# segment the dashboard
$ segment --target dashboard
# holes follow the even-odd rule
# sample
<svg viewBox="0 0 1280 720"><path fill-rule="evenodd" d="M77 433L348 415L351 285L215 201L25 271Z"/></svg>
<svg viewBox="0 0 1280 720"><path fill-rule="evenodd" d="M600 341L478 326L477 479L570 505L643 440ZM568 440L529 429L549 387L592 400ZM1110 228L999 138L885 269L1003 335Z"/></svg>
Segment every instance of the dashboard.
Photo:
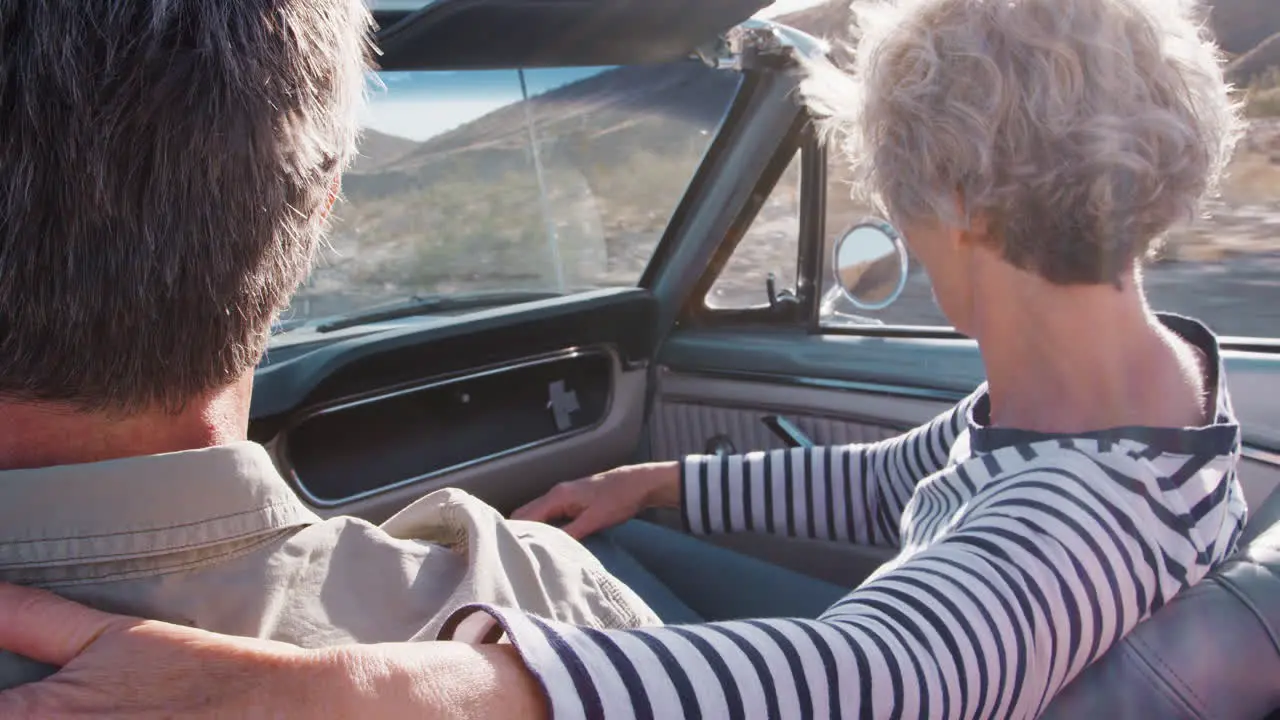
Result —
<svg viewBox="0 0 1280 720"><path fill-rule="evenodd" d="M376 520L438 486L461 486L497 506L508 505L574 473L589 473L624 460L640 438L647 373L655 346L656 303L647 291L630 288L580 294L448 317L427 316L362 328L334 337L298 329L280 337L257 370L249 436L269 447L280 469L306 503L318 510L358 514Z"/></svg>
<svg viewBox="0 0 1280 720"><path fill-rule="evenodd" d="M297 489L313 506L334 506L400 486L432 479L453 471L560 440L598 426L607 415L612 393L612 362L607 345L584 349L569 349L541 358L527 358L458 375L432 379L307 411L284 432L279 454L291 470Z"/></svg>

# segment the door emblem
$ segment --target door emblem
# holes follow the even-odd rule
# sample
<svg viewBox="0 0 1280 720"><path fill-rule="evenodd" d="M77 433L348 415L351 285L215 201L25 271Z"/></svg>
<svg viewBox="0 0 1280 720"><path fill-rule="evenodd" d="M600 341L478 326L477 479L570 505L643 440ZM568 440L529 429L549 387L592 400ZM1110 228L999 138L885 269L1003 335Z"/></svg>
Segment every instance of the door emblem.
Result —
<svg viewBox="0 0 1280 720"><path fill-rule="evenodd" d="M572 413L579 411L580 407L576 393L572 389L567 389L563 380L557 380L549 384L549 401L546 407L551 410L558 431L563 432L572 427Z"/></svg>

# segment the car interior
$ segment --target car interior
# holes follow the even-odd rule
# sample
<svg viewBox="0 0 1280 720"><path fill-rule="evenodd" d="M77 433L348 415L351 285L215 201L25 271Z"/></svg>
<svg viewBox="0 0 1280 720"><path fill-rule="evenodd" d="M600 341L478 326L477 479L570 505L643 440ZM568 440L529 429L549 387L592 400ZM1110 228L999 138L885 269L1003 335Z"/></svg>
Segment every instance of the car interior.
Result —
<svg viewBox="0 0 1280 720"><path fill-rule="evenodd" d="M478 294L463 302L422 295L335 323L338 313L316 312L280 328L256 374L250 437L265 444L299 495L322 516L348 513L379 523L415 499L440 488L460 487L506 513L562 482L637 461L676 459L690 453L730 453L809 444L861 443L888 438L934 417L971 391L984 377L975 343L946 328L828 321L823 299L832 283L830 240L841 231L826 208L829 159L795 97L795 54L821 52L822 44L792 27L753 17L769 3L762 0L731 0L690 4L677 0L541 3L439 0L417 9L375 6L384 75L589 67L621 71L677 68L682 79L704 72L725 78L726 102L708 124L685 187L672 188L672 206L663 208L640 274L614 286L572 287L563 279L553 292ZM1266 589L1250 604L1252 639L1271 651L1271 669L1280 661L1280 598L1276 544L1280 493L1280 343L1254 338L1226 338L1224 345L1230 385L1245 432L1240 478L1251 510L1244 546L1270 531L1270 549L1244 581ZM892 555L893 550L742 532L706 540L852 589ZM746 302L725 309L709 301L725 268L741 260L740 247L778 232L788 234L790 265L744 282ZM407 182L404 162L381 174L355 172L345 190L354 205L380 181ZM760 229L762 212L779 201L789 209L783 229ZM544 128L540 119L511 127L522 143ZM675 512L654 512L648 518L680 530ZM633 113L673 112L632 103Z"/></svg>

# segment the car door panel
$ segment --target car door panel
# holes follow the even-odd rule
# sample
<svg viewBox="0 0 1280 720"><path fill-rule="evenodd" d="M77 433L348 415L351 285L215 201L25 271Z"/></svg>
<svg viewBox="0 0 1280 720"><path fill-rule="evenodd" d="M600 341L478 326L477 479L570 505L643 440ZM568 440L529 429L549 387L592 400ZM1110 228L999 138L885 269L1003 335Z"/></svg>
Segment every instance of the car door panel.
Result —
<svg viewBox="0 0 1280 720"><path fill-rule="evenodd" d="M691 454L712 453L717 442L726 442L729 450L753 451L778 449L786 446L760 419L767 413L782 413L806 435L820 445L868 443L893 436L897 433L895 429L864 421L800 413L805 412L802 406L793 406L789 409L778 406L723 405L713 398L702 401L680 401L660 400L655 407L651 437L652 457L659 460L677 459Z"/></svg>
<svg viewBox="0 0 1280 720"><path fill-rule="evenodd" d="M685 373L661 366L656 375L657 395L650 434L651 453L655 459L673 459L688 454L708 452L712 440L720 436L729 440L737 452L784 447L784 443L761 421L765 414L780 414L819 444L872 442L895 435L928 420L952 404L946 401L898 397L887 394L759 379L743 379L731 373Z"/></svg>
<svg viewBox="0 0 1280 720"><path fill-rule="evenodd" d="M897 388L884 384L832 380L811 376L788 376L741 372L729 369L718 371L683 371L661 364L655 376L655 386L660 402L675 404L704 404L828 417L861 424L905 430L926 422L962 398L964 393L949 391L926 391L905 386Z"/></svg>

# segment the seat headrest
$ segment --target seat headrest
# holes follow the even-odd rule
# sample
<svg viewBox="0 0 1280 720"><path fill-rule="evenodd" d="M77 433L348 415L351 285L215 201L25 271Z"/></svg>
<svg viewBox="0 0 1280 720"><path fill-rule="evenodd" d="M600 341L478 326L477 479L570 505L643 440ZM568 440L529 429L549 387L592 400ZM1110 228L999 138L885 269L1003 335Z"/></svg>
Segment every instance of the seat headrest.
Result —
<svg viewBox="0 0 1280 720"><path fill-rule="evenodd" d="M1135 628L1124 640L1084 671L1052 701L1042 718L1222 718L1258 720L1280 707L1280 491L1276 491L1251 517L1245 543L1235 556Z"/></svg>

